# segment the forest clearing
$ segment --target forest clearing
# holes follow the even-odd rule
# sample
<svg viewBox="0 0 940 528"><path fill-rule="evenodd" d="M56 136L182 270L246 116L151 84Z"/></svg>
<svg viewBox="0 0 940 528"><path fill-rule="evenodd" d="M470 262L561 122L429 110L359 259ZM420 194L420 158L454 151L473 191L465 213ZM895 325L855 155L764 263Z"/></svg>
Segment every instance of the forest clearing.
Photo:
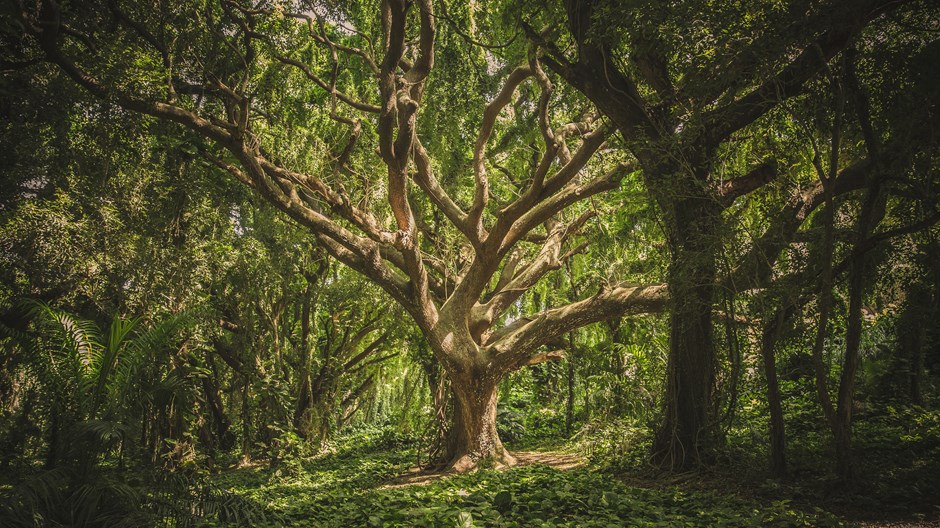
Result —
<svg viewBox="0 0 940 528"><path fill-rule="evenodd" d="M930 0L787 0L658 2L642 0L3 0L0 9L0 526L449 526L871 526L940 526L940 9Z"/></svg>

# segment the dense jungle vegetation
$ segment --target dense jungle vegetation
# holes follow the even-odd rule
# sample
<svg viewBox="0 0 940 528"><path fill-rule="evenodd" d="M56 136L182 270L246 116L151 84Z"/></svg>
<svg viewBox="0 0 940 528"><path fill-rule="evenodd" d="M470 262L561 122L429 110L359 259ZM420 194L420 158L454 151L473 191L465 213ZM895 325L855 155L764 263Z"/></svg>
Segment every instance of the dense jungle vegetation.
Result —
<svg viewBox="0 0 940 528"><path fill-rule="evenodd" d="M940 7L930 0L547 0L1 0L0 21L0 526L920 526L940 524L940 47Z"/></svg>

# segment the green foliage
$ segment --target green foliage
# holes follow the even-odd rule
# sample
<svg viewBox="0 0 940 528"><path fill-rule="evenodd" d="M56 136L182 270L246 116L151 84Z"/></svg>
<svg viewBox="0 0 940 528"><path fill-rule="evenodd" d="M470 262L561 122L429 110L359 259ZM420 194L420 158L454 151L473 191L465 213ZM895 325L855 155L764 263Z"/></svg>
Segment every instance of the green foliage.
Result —
<svg viewBox="0 0 940 528"><path fill-rule="evenodd" d="M364 451L355 448L305 462L305 474L287 478L266 475L256 470L244 470L220 475L216 481L238 493L267 504L282 515L287 524L311 523L321 526L599 526L840 526L836 518L822 513L806 514L795 509L785 501L758 503L730 495L699 491L684 491L674 487L645 488L626 485L611 474L585 468L561 471L540 464L503 471L482 470L470 475L452 476L426 484L386 487L390 477L403 472L409 461L408 453Z"/></svg>
<svg viewBox="0 0 940 528"><path fill-rule="evenodd" d="M512 442L521 439L527 432L526 428L523 422L524 415L520 411L504 409L498 409L497 418L497 430L501 440L504 442Z"/></svg>
<svg viewBox="0 0 940 528"><path fill-rule="evenodd" d="M651 439L647 428L640 425L634 420L626 419L600 420L585 424L575 437L577 447L579 452L598 465L612 468L634 468L642 466L646 458L646 454L651 444Z"/></svg>
<svg viewBox="0 0 940 528"><path fill-rule="evenodd" d="M131 474L126 476L107 471L91 479L65 468L59 468L34 475L0 497L0 518L4 525L12 528L44 526L122 527L167 526L185 527L202 526L252 526L277 519L261 505L215 485L201 475L178 473L166 475Z"/></svg>

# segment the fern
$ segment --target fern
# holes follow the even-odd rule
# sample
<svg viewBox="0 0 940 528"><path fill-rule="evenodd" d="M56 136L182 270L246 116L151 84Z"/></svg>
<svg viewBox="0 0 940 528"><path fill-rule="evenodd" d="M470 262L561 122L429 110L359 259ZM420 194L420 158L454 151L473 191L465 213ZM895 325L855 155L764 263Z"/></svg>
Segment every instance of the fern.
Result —
<svg viewBox="0 0 940 528"><path fill-rule="evenodd" d="M277 521L262 505L211 484L202 475L182 473L139 475L127 481L114 474L83 475L73 469L57 468L36 474L15 487L0 503L0 525L11 528L43 526L83 526L87 527L146 526L174 526L179 528L200 525L205 521L222 523L229 526L253 526L264 522Z"/></svg>

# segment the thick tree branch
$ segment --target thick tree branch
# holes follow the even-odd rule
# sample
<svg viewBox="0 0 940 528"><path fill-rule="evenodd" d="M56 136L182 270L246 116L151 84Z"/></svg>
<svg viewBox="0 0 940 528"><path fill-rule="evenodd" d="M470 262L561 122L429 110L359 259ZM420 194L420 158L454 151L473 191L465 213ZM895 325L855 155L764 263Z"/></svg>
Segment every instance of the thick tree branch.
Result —
<svg viewBox="0 0 940 528"><path fill-rule="evenodd" d="M419 138L415 137L414 154L416 170L413 175L414 180L436 206L454 226L472 241L475 237L475 232L471 228L465 212L459 207L442 187L434 175L430 158Z"/></svg>
<svg viewBox="0 0 940 528"><path fill-rule="evenodd" d="M514 222L502 241L499 252L502 254L513 245L537 226L543 223L560 211L573 204L587 199L597 194L616 188L623 177L635 171L636 167L631 163L620 163L612 169L582 184L571 183L549 198L542 201L526 212Z"/></svg>
<svg viewBox="0 0 940 528"><path fill-rule="evenodd" d="M781 251L790 244L799 228L812 212L824 202L824 191L822 182L818 181L799 190L782 209L771 218L770 224L761 236L753 242L751 248L725 280L724 287L730 291L744 291L766 285ZM860 189L864 186L868 173L876 167L871 160L866 158L843 169L837 176L833 185L833 195L839 195Z"/></svg>
<svg viewBox="0 0 940 528"><path fill-rule="evenodd" d="M768 160L752 170L746 175L724 181L719 184L718 190L723 202L726 206L731 204L734 200L755 190L772 181L778 174L778 165L776 160Z"/></svg>
<svg viewBox="0 0 940 528"><path fill-rule="evenodd" d="M487 302L474 306L471 315L471 335L478 336L485 330L517 300L548 273L561 267L565 261L582 248L576 248L562 255L564 244L581 229L586 222L596 214L592 209L588 209L571 223L558 223L550 232L537 255L526 265L513 274L502 287L497 287ZM500 282L504 282L501 275Z"/></svg>
<svg viewBox="0 0 940 528"><path fill-rule="evenodd" d="M560 350L556 350L535 354L524 359L517 365L517 368L539 364L551 361L559 361L566 358L566 351L558 349Z"/></svg>
<svg viewBox="0 0 940 528"><path fill-rule="evenodd" d="M511 100L512 96L519 85L532 74L530 66L519 66L511 72L499 93L485 108L480 130L473 150L473 166L475 181L474 197L472 206L468 214L468 220L477 240L483 240L483 227L482 220L489 196L489 181L486 173L485 160L486 145L501 111Z"/></svg>
<svg viewBox="0 0 940 528"><path fill-rule="evenodd" d="M487 239L487 243L499 249L501 255L532 229L554 215L559 209L547 215L535 213L539 208L565 194L569 189L565 187L578 176L604 142L607 131L606 127L600 126L583 137L582 144L568 162L551 177L544 181L538 174L548 170L558 150L558 145L553 142L550 159L548 151L537 170L537 174L522 195L498 213L497 221ZM552 210L549 206L546 211ZM584 195L581 199L589 197Z"/></svg>
<svg viewBox="0 0 940 528"><path fill-rule="evenodd" d="M587 299L544 311L538 314L521 318L488 335L484 335L484 345L493 356L507 355L516 358L526 357L533 350L571 331L589 324L614 317L647 313L660 313L666 308L667 290L665 285L655 284L639 286L623 286L606 289Z"/></svg>
<svg viewBox="0 0 940 528"><path fill-rule="evenodd" d="M801 53L775 75L746 95L726 105L706 113L702 123L705 146L710 149L715 148L732 134L753 122L781 102L801 92L805 83L824 69L831 59L848 46L854 37L872 20L886 11L894 9L903 4L905 0L877 0L852 7L844 16L834 17L831 27L816 40L803 49Z"/></svg>

